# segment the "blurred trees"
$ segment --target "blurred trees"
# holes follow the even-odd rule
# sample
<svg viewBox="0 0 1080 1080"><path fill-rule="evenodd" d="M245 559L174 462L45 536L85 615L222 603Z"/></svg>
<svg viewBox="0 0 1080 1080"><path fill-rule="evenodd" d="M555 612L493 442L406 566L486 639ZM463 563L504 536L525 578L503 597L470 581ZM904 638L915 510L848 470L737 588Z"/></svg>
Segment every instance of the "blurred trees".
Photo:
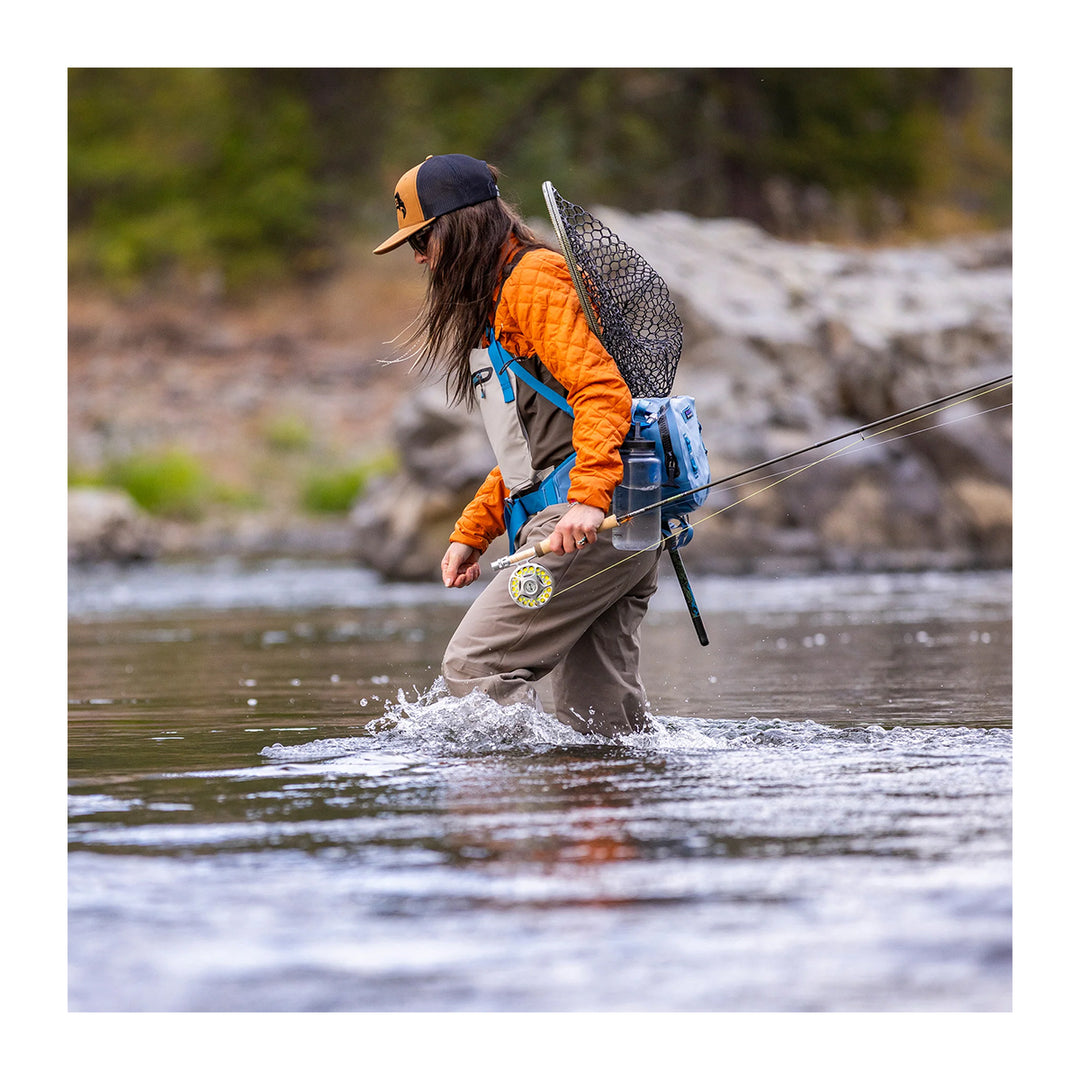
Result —
<svg viewBox="0 0 1080 1080"><path fill-rule="evenodd" d="M586 206L606 203L633 211L675 208L701 217L740 216L783 236L862 241L1004 227L1011 225L1011 71L1000 69L72 69L69 73L69 252L72 277L127 282L212 274L230 286L269 276L302 276L330 272L355 240L381 239L393 224L391 190L400 174L430 153L467 152L500 166L503 192L531 216L544 214L539 184L549 178L565 196Z"/></svg>

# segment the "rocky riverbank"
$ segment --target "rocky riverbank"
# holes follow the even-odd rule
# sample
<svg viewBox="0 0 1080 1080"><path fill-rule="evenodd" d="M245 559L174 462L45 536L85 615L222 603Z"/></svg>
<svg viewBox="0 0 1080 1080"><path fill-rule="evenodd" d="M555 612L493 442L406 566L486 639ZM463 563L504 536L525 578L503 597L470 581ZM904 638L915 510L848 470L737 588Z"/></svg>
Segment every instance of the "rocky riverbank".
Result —
<svg viewBox="0 0 1080 1080"><path fill-rule="evenodd" d="M218 310L175 312L167 319L88 302L72 302L69 447L74 465L85 468L125 449L164 443L195 447L237 486L258 478L268 493L261 508L222 508L197 523L151 521L114 497L109 529L89 527L93 497L74 494L69 536L73 558L164 554L321 554L360 559L390 577L432 578L454 518L493 462L475 417L447 411L439 387L419 388L407 369L379 364L394 353L384 342L408 323L419 299L420 282L397 268L398 279L345 278L243 316ZM1011 237L1006 234L880 251L781 242L742 221L703 221L670 212L636 217L598 208L595 213L657 268L676 297L687 335L675 391L696 396L715 478L1011 370ZM715 493L695 520L695 540L683 551L688 567L720 572L999 567L1011 562L1011 410L1008 389L940 413L930 432L867 442L742 500L751 487ZM280 485L302 467L266 434L285 415L301 418L310 436L303 460L364 457L393 444L399 468L369 484L348 518L316 518L298 511Z"/></svg>

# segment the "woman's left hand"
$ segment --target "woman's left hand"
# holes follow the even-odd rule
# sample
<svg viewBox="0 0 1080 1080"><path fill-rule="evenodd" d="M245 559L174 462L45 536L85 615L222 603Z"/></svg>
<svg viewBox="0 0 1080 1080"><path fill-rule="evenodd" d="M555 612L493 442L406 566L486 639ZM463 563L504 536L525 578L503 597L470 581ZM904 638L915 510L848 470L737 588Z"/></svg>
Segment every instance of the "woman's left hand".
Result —
<svg viewBox="0 0 1080 1080"><path fill-rule="evenodd" d="M606 516L603 510L583 503L572 503L567 511L559 520L547 540L549 550L556 554L568 554L596 541L598 528L602 523Z"/></svg>

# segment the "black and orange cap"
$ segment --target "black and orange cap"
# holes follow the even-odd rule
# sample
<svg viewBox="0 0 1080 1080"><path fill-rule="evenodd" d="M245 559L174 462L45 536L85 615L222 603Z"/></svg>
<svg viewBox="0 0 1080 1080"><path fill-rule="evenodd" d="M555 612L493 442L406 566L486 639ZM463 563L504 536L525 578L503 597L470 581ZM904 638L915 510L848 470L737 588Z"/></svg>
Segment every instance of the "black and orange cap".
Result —
<svg viewBox="0 0 1080 1080"><path fill-rule="evenodd" d="M401 176L395 190L398 230L374 250L375 255L391 251L403 243L413 234L442 214L498 197L500 193L486 162L462 154L433 155Z"/></svg>

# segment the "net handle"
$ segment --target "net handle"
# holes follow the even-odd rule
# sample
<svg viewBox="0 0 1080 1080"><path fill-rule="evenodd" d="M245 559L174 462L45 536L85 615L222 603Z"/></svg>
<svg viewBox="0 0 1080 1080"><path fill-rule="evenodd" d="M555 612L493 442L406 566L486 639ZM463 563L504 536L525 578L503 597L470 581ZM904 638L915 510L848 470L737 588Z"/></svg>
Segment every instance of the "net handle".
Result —
<svg viewBox="0 0 1080 1080"><path fill-rule="evenodd" d="M576 258L572 249L566 224L558 205L558 194L549 180L542 183L542 193L556 234L589 326L598 339L603 340L602 332L597 320Z"/></svg>

